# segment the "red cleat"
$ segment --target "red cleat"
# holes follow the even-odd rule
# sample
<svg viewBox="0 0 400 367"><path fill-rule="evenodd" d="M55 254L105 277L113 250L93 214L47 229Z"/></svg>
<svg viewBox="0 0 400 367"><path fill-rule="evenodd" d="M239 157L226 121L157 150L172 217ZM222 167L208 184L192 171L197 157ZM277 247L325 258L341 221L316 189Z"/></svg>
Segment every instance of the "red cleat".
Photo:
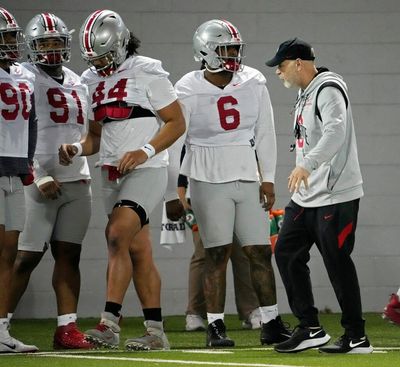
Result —
<svg viewBox="0 0 400 367"><path fill-rule="evenodd" d="M60 326L56 329L53 340L53 349L91 349L95 348L95 345L88 341L85 336L77 327L76 322L72 322L64 326Z"/></svg>
<svg viewBox="0 0 400 367"><path fill-rule="evenodd" d="M390 298L389 302L385 308L384 309L384 313L383 311L382 317L399 326L400 326L400 303L399 296L396 294L392 294Z"/></svg>

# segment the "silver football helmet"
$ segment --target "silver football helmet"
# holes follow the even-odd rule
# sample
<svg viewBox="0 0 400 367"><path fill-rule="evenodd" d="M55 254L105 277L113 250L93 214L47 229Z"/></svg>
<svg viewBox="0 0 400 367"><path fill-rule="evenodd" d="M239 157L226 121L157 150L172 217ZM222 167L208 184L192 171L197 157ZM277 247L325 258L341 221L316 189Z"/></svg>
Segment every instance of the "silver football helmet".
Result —
<svg viewBox="0 0 400 367"><path fill-rule="evenodd" d="M194 35L193 40L194 57L196 61L203 61L207 70L214 73L222 71L236 72L242 69L242 60L244 57L244 48L245 44L237 28L231 23L225 20L214 19L206 22L199 26ZM236 56L229 56L228 49L233 46L236 46L237 50Z"/></svg>
<svg viewBox="0 0 400 367"><path fill-rule="evenodd" d="M13 15L4 8L0 7L0 59L3 60L15 61L21 58L24 45L24 38L22 29L18 25Z"/></svg>
<svg viewBox="0 0 400 367"><path fill-rule="evenodd" d="M60 65L70 61L71 51L71 35L65 23L58 17L50 13L41 13L32 18L29 22L25 30L26 40L28 47L29 57L32 63L46 65ZM56 42L60 43L57 46Z"/></svg>
<svg viewBox="0 0 400 367"><path fill-rule="evenodd" d="M83 59L87 61L94 71L101 76L108 76L114 73L118 66L124 62L127 56L127 47L130 37L130 32L124 23L122 19L116 12L108 10L97 10L86 19L80 30L79 36L81 53Z"/></svg>

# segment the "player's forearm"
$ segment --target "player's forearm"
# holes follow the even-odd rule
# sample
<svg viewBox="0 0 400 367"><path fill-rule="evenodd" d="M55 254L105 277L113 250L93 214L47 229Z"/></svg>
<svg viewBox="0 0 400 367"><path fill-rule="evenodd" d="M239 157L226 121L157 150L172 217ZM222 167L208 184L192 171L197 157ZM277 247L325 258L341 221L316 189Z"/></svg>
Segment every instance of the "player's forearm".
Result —
<svg viewBox="0 0 400 367"><path fill-rule="evenodd" d="M101 135L101 127L97 122L91 121L89 130L87 134L80 142L80 143L82 147L82 151L81 155L84 156L89 156L94 154L98 152L100 147Z"/></svg>
<svg viewBox="0 0 400 367"><path fill-rule="evenodd" d="M172 145L180 136L184 134L186 127L185 121L179 103L176 101L171 104L158 112L159 115L164 122L165 123L160 130L156 136L147 143L151 144L154 148L156 154L166 149Z"/></svg>

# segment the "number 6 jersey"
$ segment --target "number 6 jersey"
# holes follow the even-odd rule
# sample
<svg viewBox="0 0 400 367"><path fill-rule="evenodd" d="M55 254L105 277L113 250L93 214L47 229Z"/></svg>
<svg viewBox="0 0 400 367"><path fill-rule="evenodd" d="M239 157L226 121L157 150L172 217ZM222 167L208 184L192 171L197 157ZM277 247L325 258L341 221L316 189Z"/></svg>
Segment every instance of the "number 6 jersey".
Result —
<svg viewBox="0 0 400 367"><path fill-rule="evenodd" d="M35 179L49 175L61 182L69 182L84 179L89 179L90 175L86 157L76 157L70 166L59 165L58 152L60 145L66 143L70 144L81 140L87 129L88 97L87 87L80 82L80 77L69 69L63 66L64 79L62 84L54 79L35 65L28 63L22 64L35 75L35 104L38 121L38 132L35 156Z"/></svg>
<svg viewBox="0 0 400 367"><path fill-rule="evenodd" d="M258 181L258 171L255 150L258 156L260 172L263 181L274 182L276 161L276 141L272 108L264 76L255 69L245 66L243 70L234 74L230 83L223 89L216 86L205 79L203 70L194 71L187 74L178 81L175 87L178 97L184 108L185 118L187 122L186 152L181 169L182 174L196 180L214 183L230 182L235 180ZM176 146L170 151L175 157Z"/></svg>

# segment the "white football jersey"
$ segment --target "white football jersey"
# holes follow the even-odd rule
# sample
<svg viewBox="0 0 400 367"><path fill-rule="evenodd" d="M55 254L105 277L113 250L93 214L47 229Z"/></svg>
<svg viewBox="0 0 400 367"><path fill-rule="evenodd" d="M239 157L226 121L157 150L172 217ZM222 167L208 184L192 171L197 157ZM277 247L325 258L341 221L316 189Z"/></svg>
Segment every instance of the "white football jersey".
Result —
<svg viewBox="0 0 400 367"><path fill-rule="evenodd" d="M181 167L181 173L196 180L217 183L239 180L258 181L258 173L256 151L259 161L260 171L263 181L274 182L276 161L276 140L272 109L265 78L260 72L255 69L245 66L242 71L235 73L230 83L222 89L212 84L205 79L203 70L194 71L187 74L178 81L175 87L178 97L184 108L185 117L188 125L186 139L186 154Z"/></svg>
<svg viewBox="0 0 400 367"><path fill-rule="evenodd" d="M53 177L62 182L67 182L90 178L89 168L86 157L76 157L71 165L63 166L59 164L58 149L64 143L70 144L81 140L82 136L86 133L88 121L88 93L86 85L82 84L79 76L63 65L64 80L62 85L37 66L29 63L22 64L35 75L35 104L38 121L38 131L34 165L36 178L48 175Z"/></svg>
<svg viewBox="0 0 400 367"><path fill-rule="evenodd" d="M163 121L157 117L156 111L166 107L177 99L174 89L168 78L169 74L163 69L160 61L142 56L132 56L119 66L116 72L107 78L99 76L89 69L82 74L82 81L88 85L92 112L90 119L101 122L108 116L108 121L103 123L98 165L112 165L117 166L119 160L126 152L136 150L146 144L158 133ZM168 154L166 150L159 153L137 168L168 166ZM127 115L111 116L104 111L106 104L120 102L127 106ZM131 106L135 112L135 106L153 112L154 117L129 117Z"/></svg>
<svg viewBox="0 0 400 367"><path fill-rule="evenodd" d="M27 158L28 154L29 128L29 117L32 106L32 102L34 75L18 63L11 65L9 74L0 67L0 156L6 157Z"/></svg>

